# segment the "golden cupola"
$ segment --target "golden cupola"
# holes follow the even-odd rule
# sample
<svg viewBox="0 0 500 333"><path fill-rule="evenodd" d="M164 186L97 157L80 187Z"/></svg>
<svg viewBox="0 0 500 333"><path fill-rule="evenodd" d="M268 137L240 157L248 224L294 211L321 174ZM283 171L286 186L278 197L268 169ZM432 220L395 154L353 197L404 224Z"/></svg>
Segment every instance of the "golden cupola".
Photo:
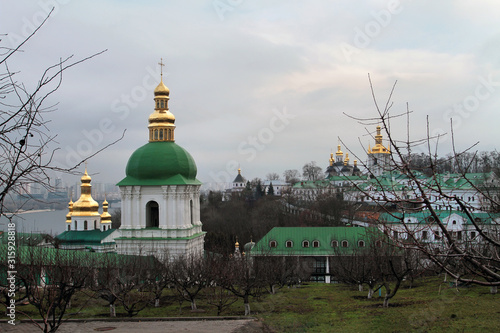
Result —
<svg viewBox="0 0 500 333"><path fill-rule="evenodd" d="M368 154L377 154L375 153L389 154L391 153L389 148L384 147L382 143L383 139L383 137L381 133L381 127L377 125L377 133L375 137L375 146L372 148L368 147Z"/></svg>
<svg viewBox="0 0 500 333"><path fill-rule="evenodd" d="M334 161L333 154L333 153L330 154L329 165L332 166L333 166Z"/></svg>
<svg viewBox="0 0 500 333"><path fill-rule="evenodd" d="M92 198L91 193L91 178L88 174L85 168L85 172L81 179L81 196L77 201L73 203L71 216L98 216L100 215L98 211L99 207L98 203Z"/></svg>
<svg viewBox="0 0 500 333"><path fill-rule="evenodd" d="M66 216L66 221L67 223L71 223L72 221L73 203L74 204L71 198L70 201L68 204L68 214Z"/></svg>
<svg viewBox="0 0 500 333"><path fill-rule="evenodd" d="M154 91L155 110L149 117L149 123L148 127L149 131L149 142L157 142L174 141L175 120L175 116L170 112L168 107L169 95L170 92L167 86L163 82L161 73L161 81Z"/></svg>
<svg viewBox="0 0 500 333"><path fill-rule="evenodd" d="M111 225L111 216L108 211L108 203L106 199L105 199L102 205L103 207L103 212L101 215L101 224L107 224Z"/></svg>
<svg viewBox="0 0 500 333"><path fill-rule="evenodd" d="M338 149L336 153L336 156L343 156L343 152L341 150L341 146L339 143L338 148Z"/></svg>

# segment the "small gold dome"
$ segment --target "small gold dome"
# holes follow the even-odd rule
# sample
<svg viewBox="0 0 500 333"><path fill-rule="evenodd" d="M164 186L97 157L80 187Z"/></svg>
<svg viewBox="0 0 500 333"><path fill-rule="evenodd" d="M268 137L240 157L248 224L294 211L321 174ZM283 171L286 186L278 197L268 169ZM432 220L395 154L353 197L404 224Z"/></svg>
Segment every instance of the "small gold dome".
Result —
<svg viewBox="0 0 500 333"><path fill-rule="evenodd" d="M73 202L70 198L70 202L68 204L68 214L66 216L66 222L71 223L71 219L73 210Z"/></svg>
<svg viewBox="0 0 500 333"><path fill-rule="evenodd" d="M81 182L84 183L89 183L91 182L91 178L88 174L86 168L84 174L81 178Z"/></svg>
<svg viewBox="0 0 500 333"><path fill-rule="evenodd" d="M162 80L161 81L157 87L155 88L154 93L155 96L169 96L169 92L170 92L168 87L164 84Z"/></svg>
<svg viewBox="0 0 500 333"><path fill-rule="evenodd" d="M149 120L148 120L150 124L157 123L175 123L175 117L170 111L166 110L167 111L159 111L161 112L156 111L152 113L149 117Z"/></svg>

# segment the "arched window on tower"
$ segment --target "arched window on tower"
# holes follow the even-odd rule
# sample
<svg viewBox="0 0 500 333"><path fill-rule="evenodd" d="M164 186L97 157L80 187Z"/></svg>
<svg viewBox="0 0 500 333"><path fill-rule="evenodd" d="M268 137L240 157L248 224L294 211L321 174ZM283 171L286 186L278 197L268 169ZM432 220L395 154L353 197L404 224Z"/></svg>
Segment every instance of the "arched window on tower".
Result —
<svg viewBox="0 0 500 333"><path fill-rule="evenodd" d="M162 99L160 103L161 103L161 108L164 108L164 102Z"/></svg>
<svg viewBox="0 0 500 333"><path fill-rule="evenodd" d="M86 219L84 222L84 230L88 230L88 223Z"/></svg>
<svg viewBox="0 0 500 333"><path fill-rule="evenodd" d="M159 226L159 208L158 203L154 201L151 201L147 203L146 208L146 227L150 227L149 228L153 227L158 228Z"/></svg>
<svg viewBox="0 0 500 333"><path fill-rule="evenodd" d="M73 221L75 222L75 230L78 230L77 224L78 226L77 221L78 220Z"/></svg>
<svg viewBox="0 0 500 333"><path fill-rule="evenodd" d="M97 220L94 220L94 229L98 229L97 224Z"/></svg>
<svg viewBox="0 0 500 333"><path fill-rule="evenodd" d="M156 128L154 131L154 140L158 140L158 131Z"/></svg>
<svg viewBox="0 0 500 333"><path fill-rule="evenodd" d="M163 129L160 129L159 132L159 139L160 141L163 140L163 134L164 136Z"/></svg>
<svg viewBox="0 0 500 333"><path fill-rule="evenodd" d="M190 200L190 219L191 225L194 225L193 207L193 200Z"/></svg>

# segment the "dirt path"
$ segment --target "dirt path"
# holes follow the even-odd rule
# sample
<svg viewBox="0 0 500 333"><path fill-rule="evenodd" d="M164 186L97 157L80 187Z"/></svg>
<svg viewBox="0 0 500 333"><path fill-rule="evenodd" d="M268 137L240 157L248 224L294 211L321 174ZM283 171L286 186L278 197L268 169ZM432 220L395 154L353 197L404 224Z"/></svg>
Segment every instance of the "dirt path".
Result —
<svg viewBox="0 0 500 333"><path fill-rule="evenodd" d="M191 321L157 321L135 322L100 322L96 321L90 322L65 322L57 332L62 333L85 333L92 332L135 333L139 332L144 333L184 332L189 333L199 332L200 333L230 333L234 332L255 333L259 333L266 332L262 324L258 321L254 319L241 319L237 320L209 320L205 321L201 320ZM41 330L33 326L33 324L23 323L14 326L3 323L0 326L0 332L41 332Z"/></svg>

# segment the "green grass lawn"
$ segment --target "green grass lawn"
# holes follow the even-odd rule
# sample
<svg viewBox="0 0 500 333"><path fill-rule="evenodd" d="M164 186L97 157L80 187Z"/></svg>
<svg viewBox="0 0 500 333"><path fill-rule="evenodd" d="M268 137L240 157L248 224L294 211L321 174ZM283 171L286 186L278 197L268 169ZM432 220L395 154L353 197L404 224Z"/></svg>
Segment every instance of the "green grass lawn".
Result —
<svg viewBox="0 0 500 333"><path fill-rule="evenodd" d="M373 299L366 299L367 291L360 292L355 285L308 283L299 287L279 289L275 295L265 294L257 299L251 299L252 315L258 318L273 332L456 332L500 332L500 295L491 295L487 287L473 286L456 288L442 282L442 278L433 277L416 281L411 289L407 285L403 286L391 301L389 308L382 308L382 298L376 293ZM160 308L149 307L139 313L139 317L171 317L184 316L189 317L216 316L215 307L208 305L201 296L197 302L200 311L192 313L189 302L178 303L174 296L174 290L165 291ZM103 300L90 298L81 292L73 300L67 318L109 318L109 309ZM242 302L238 301L225 311L221 315L236 316L243 316L244 310ZM33 307L28 305L17 308L35 315ZM126 317L124 309L117 305L117 317Z"/></svg>
<svg viewBox="0 0 500 333"><path fill-rule="evenodd" d="M382 308L382 297L378 298L378 292L372 300L366 299L367 293L358 291L357 286L310 284L297 288L282 290L275 295L267 296L253 306L257 311L261 305L263 311L257 315L268 327L277 332L406 332L410 331L423 332L500 332L500 295L491 295L488 288L476 286L456 289L436 278L417 281L410 289L405 285L393 299L388 308Z"/></svg>

